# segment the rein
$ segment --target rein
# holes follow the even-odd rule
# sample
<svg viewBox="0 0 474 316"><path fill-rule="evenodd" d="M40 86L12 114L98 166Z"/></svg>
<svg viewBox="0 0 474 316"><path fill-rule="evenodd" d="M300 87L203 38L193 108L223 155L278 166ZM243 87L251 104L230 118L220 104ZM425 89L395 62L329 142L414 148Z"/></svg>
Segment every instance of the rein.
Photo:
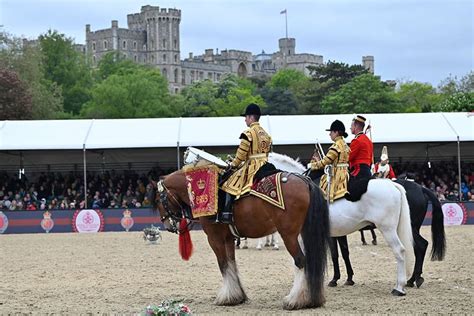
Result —
<svg viewBox="0 0 474 316"><path fill-rule="evenodd" d="M168 219L170 219L170 221L172 228L167 230L171 232L179 234L181 231L192 228L193 223L191 221L187 223L186 228L178 228L177 224L185 217L185 209L174 194L166 187L163 180L161 180L156 184L159 195L159 199L158 202L162 204L163 208L167 213L163 215L160 214L160 218L162 223ZM177 215L170 209L170 204L176 204L179 208L179 215ZM171 197L171 203L169 202Z"/></svg>

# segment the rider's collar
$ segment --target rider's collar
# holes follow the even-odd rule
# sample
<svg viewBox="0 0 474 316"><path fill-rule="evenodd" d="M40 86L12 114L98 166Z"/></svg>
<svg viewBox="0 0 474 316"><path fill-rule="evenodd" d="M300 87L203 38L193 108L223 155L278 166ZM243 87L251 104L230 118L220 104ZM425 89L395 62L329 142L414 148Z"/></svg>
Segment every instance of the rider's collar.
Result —
<svg viewBox="0 0 474 316"><path fill-rule="evenodd" d="M337 136L334 140L335 142L341 139L343 139L343 137L341 136Z"/></svg>
<svg viewBox="0 0 474 316"><path fill-rule="evenodd" d="M260 124L258 123L260 122L254 122L252 123L251 123L249 127L255 126Z"/></svg>

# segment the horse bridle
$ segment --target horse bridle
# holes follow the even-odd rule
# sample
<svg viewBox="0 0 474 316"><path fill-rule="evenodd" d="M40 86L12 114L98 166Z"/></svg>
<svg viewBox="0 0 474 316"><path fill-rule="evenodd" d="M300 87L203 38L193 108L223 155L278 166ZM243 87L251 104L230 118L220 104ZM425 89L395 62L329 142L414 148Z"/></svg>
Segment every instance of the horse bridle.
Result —
<svg viewBox="0 0 474 316"><path fill-rule="evenodd" d="M167 230L176 234L179 231L178 224L184 215L184 209L182 205L176 197L165 185L163 180L160 180L157 184L157 189L159 196L158 202L162 204L163 208L166 212L166 214L160 214L160 218L162 223L168 219L170 220L171 228ZM179 215L177 215L170 209L170 204L176 204L179 208ZM170 203L169 198L173 199Z"/></svg>

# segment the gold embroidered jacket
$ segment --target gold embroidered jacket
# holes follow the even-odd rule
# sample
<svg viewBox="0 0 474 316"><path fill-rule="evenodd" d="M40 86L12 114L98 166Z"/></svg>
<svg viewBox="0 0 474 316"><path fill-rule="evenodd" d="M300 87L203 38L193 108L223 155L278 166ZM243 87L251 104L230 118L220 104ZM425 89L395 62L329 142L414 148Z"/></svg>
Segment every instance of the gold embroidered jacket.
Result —
<svg viewBox="0 0 474 316"><path fill-rule="evenodd" d="M338 136L335 140L334 144L330 147L325 157L319 161L311 161L311 169L316 170L322 169L327 165L333 165L333 174L331 179L330 196L330 202L331 202L344 196L347 191L347 186L349 177L348 166L350 148L345 142L343 136ZM325 174L321 177L320 186L326 195L327 193L327 175Z"/></svg>
<svg viewBox="0 0 474 316"><path fill-rule="evenodd" d="M250 191L253 181L254 176L260 167L268 161L268 154L271 149L272 140L270 135L262 128L258 122L253 122L249 128L242 133L240 137L241 141L236 153L235 157L231 164L233 168L238 168L222 186L222 189L227 192L238 197Z"/></svg>

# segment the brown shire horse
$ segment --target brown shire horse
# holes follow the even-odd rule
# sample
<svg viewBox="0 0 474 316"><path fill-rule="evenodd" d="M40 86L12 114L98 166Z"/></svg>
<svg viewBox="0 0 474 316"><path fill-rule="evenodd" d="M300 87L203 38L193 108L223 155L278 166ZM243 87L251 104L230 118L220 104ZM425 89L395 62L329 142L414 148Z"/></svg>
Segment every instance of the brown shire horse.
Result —
<svg viewBox="0 0 474 316"><path fill-rule="evenodd" d="M324 290L324 275L326 267L329 232L328 208L323 195L319 188L315 186L309 178L291 173L283 173L288 181L282 183L282 187L286 210L282 210L254 196L243 197L234 203L234 220L236 228L242 237L259 238L278 231L282 238L288 251L293 258L296 269L293 286L289 294L285 297L283 305L284 309L294 309L320 307L325 303ZM219 268L223 277L223 285L217 296L215 303L219 305L236 305L245 302L247 298L240 281L235 258L234 238L227 224L216 224L214 218L200 217L199 221L217 258ZM177 225L183 216L184 208L189 206L189 200L185 175L182 170L178 170L157 183L157 196L155 201L163 223L168 230L178 231Z"/></svg>

